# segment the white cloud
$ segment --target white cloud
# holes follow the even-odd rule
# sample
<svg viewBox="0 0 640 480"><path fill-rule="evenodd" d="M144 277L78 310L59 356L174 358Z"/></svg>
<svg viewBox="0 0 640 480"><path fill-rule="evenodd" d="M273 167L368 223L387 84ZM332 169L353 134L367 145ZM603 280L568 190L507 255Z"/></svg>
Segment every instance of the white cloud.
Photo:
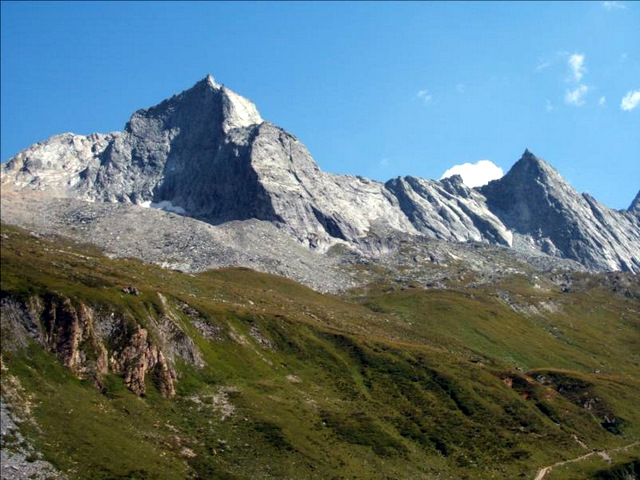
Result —
<svg viewBox="0 0 640 480"><path fill-rule="evenodd" d="M598 102L599 105L601 106L605 106L606 104L606 100L605 96L601 96Z"/></svg>
<svg viewBox="0 0 640 480"><path fill-rule="evenodd" d="M488 182L502 177L504 173L501 168L497 166L489 160L481 160L474 164L466 163L455 166L445 171L441 178L443 179L457 174L461 176L465 185L472 187L481 186L487 184Z"/></svg>
<svg viewBox="0 0 640 480"><path fill-rule="evenodd" d="M585 100L584 98L590 88L585 85L581 84L572 90L567 90L565 94L565 102L566 104L578 107L585 105Z"/></svg>
<svg viewBox="0 0 640 480"><path fill-rule="evenodd" d="M581 80L583 76L586 71L586 67L584 66L585 56L584 54L580 54L574 53L568 58L568 63L571 69L573 75L573 79L577 82Z"/></svg>
<svg viewBox="0 0 640 480"><path fill-rule="evenodd" d="M620 108L625 111L630 111L636 108L640 103L640 89L635 91L629 91L622 99L621 103Z"/></svg>
<svg viewBox="0 0 640 480"><path fill-rule="evenodd" d="M625 9L626 5L623 3L619 1L604 1L603 0L602 5L606 10L610 11L616 9Z"/></svg>
<svg viewBox="0 0 640 480"><path fill-rule="evenodd" d="M417 98L421 99L425 104L429 104L432 100L432 96L429 92L428 90L421 90L416 94Z"/></svg>

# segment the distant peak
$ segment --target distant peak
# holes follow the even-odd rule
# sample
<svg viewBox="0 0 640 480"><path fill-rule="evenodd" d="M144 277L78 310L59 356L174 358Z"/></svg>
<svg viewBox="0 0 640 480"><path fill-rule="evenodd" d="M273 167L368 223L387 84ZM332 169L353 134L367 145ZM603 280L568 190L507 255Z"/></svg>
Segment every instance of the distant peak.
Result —
<svg viewBox="0 0 640 480"><path fill-rule="evenodd" d="M225 86L217 83L212 75L208 74L205 78L197 83L196 86L203 86L214 91L217 95L221 95L224 114L224 120L223 127L226 132L234 128L243 127L262 123L263 121L255 105L248 99L239 95Z"/></svg>
<svg viewBox="0 0 640 480"><path fill-rule="evenodd" d="M192 89L198 87L208 87L212 88L216 90L220 89L221 87L215 80L214 76L208 73L205 77L198 81L196 83L192 88Z"/></svg>
<svg viewBox="0 0 640 480"><path fill-rule="evenodd" d="M519 160L514 164L504 177L491 183L517 185L522 186L536 183L554 187L552 188L565 188L561 185L568 185L558 172L550 165L542 159L534 154L527 148ZM490 184L485 187L481 187L481 190L488 191L493 188L499 188Z"/></svg>
<svg viewBox="0 0 640 480"><path fill-rule="evenodd" d="M454 187L458 187L462 185L464 185L464 180L462 180L462 175L460 175L456 173L456 174L446 178L443 178L440 182L446 185L450 185Z"/></svg>
<svg viewBox="0 0 640 480"><path fill-rule="evenodd" d="M628 209L629 212L640 216L640 191L639 191L634 199Z"/></svg>
<svg viewBox="0 0 640 480"><path fill-rule="evenodd" d="M527 171L536 172L557 173L555 169L541 158L533 154L527 147L521 157L511 169L517 169L526 168Z"/></svg>
<svg viewBox="0 0 640 480"><path fill-rule="evenodd" d="M523 154L522 155L520 160L532 161L536 161L541 162L543 161L527 148L526 148Z"/></svg>
<svg viewBox="0 0 640 480"><path fill-rule="evenodd" d="M219 87L214 78L213 75L209 74L205 77L205 80L210 86L215 88Z"/></svg>

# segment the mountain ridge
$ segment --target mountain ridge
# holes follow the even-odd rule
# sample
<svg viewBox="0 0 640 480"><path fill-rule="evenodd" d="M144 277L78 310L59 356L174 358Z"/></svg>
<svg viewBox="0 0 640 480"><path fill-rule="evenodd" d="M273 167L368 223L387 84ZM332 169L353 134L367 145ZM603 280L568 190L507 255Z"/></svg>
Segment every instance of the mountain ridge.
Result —
<svg viewBox="0 0 640 480"><path fill-rule="evenodd" d="M219 84L209 75L192 87L152 107L135 112L122 132L87 135L62 134L22 151L2 166L2 185L7 189L25 192L35 190L53 197L157 207L216 225L235 220L256 219L271 222L305 246L323 252L340 243L367 254L367 237L392 230L416 236L458 242L470 241L531 249L553 256L576 260L588 269L640 271L640 219L633 211L617 212L572 189L554 168L527 150L504 177L479 188L468 188L457 178L430 180L410 176L394 178L384 183L357 176L323 173L304 145L292 134L262 119L254 104Z"/></svg>

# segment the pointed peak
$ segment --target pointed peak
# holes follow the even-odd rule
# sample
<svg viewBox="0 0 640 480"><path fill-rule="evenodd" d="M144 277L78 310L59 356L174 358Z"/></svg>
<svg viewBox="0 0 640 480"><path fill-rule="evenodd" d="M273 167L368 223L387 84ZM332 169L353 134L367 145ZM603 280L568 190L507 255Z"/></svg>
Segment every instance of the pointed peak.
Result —
<svg viewBox="0 0 640 480"><path fill-rule="evenodd" d="M223 85L217 83L212 75L208 75L198 81L190 88L152 107L135 112L125 127L125 131L129 132L147 129L147 118L152 117L162 118L162 121L173 122L176 118L172 115L167 115L167 109L189 111L180 121L188 122L212 122L221 126L223 131L227 133L233 129L247 127L254 125L261 124L263 121L255 105L249 100L237 94Z"/></svg>
<svg viewBox="0 0 640 480"><path fill-rule="evenodd" d="M543 185L547 188L560 189L565 190L571 188L558 172L550 165L527 149L526 149L522 156L501 179L492 181L487 185L478 189L484 193L503 189L506 185L510 185L514 188L523 188L529 185Z"/></svg>
<svg viewBox="0 0 640 480"><path fill-rule="evenodd" d="M537 175L541 173L545 173L548 175L557 175L558 173L554 168L541 158L533 154L527 147L521 157L513 166L510 171L517 170L515 171L523 170Z"/></svg>
<svg viewBox="0 0 640 480"><path fill-rule="evenodd" d="M192 88L202 86L215 92L222 99L223 117L224 117L223 126L224 130L228 131L234 128L243 127L262 123L263 121L255 105L251 101L228 88L224 85L217 83L213 75L209 74Z"/></svg>
<svg viewBox="0 0 640 480"><path fill-rule="evenodd" d="M197 82L195 84L190 90L194 89L198 87L203 88L209 88L215 90L219 90L223 87L216 82L214 76L210 74L209 74Z"/></svg>
<svg viewBox="0 0 640 480"><path fill-rule="evenodd" d="M627 211L633 214L638 215L640 216L640 191L638 191L637 195L631 203Z"/></svg>
<svg viewBox="0 0 640 480"><path fill-rule="evenodd" d="M545 164L546 163L542 159L538 157L532 152L527 148L526 148L519 161L524 161L541 163Z"/></svg>
<svg viewBox="0 0 640 480"><path fill-rule="evenodd" d="M212 74L208 74L204 79L197 83L202 84L206 85L205 86L210 88L214 90L219 90L223 88L223 86L217 83L213 75Z"/></svg>

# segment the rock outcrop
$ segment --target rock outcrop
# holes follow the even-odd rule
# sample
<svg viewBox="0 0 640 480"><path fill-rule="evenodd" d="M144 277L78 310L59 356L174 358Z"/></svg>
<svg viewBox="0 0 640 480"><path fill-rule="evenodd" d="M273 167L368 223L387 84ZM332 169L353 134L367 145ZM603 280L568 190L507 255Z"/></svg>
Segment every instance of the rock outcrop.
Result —
<svg viewBox="0 0 640 480"><path fill-rule="evenodd" d="M120 312L100 310L81 302L74 302L69 298L49 295L44 297L34 296L25 302L9 297L3 298L0 304L2 337L2 347L13 350L26 347L29 341L35 341L57 356L64 365L80 378L91 380L99 387L103 386L102 377L108 373L122 375L126 386L137 395L144 395L146 391L146 379L151 376L163 396L172 397L175 393L176 370L174 366L178 357L198 368L204 367L204 363L196 345L177 323L177 318L169 306L165 303L165 313L158 318L149 317L150 326L146 328Z"/></svg>
<svg viewBox="0 0 640 480"><path fill-rule="evenodd" d="M506 176L479 189L467 188L458 176L438 181L410 177L398 178L382 183L356 176L335 175L322 172L303 144L294 136L261 118L254 104L220 85L210 76L183 92L151 108L135 112L122 133L83 135L61 134L19 153L2 168L2 189L24 192L41 191L44 196L102 202L116 202L163 209L215 225L253 219L270 222L299 243L322 253L339 242L368 255L382 255L386 249L369 241L392 230L413 236L417 241L426 238L460 242L484 242L576 260L589 269L640 271L640 227L638 198L625 213L610 210L590 196L577 194L554 169L527 151Z"/></svg>

